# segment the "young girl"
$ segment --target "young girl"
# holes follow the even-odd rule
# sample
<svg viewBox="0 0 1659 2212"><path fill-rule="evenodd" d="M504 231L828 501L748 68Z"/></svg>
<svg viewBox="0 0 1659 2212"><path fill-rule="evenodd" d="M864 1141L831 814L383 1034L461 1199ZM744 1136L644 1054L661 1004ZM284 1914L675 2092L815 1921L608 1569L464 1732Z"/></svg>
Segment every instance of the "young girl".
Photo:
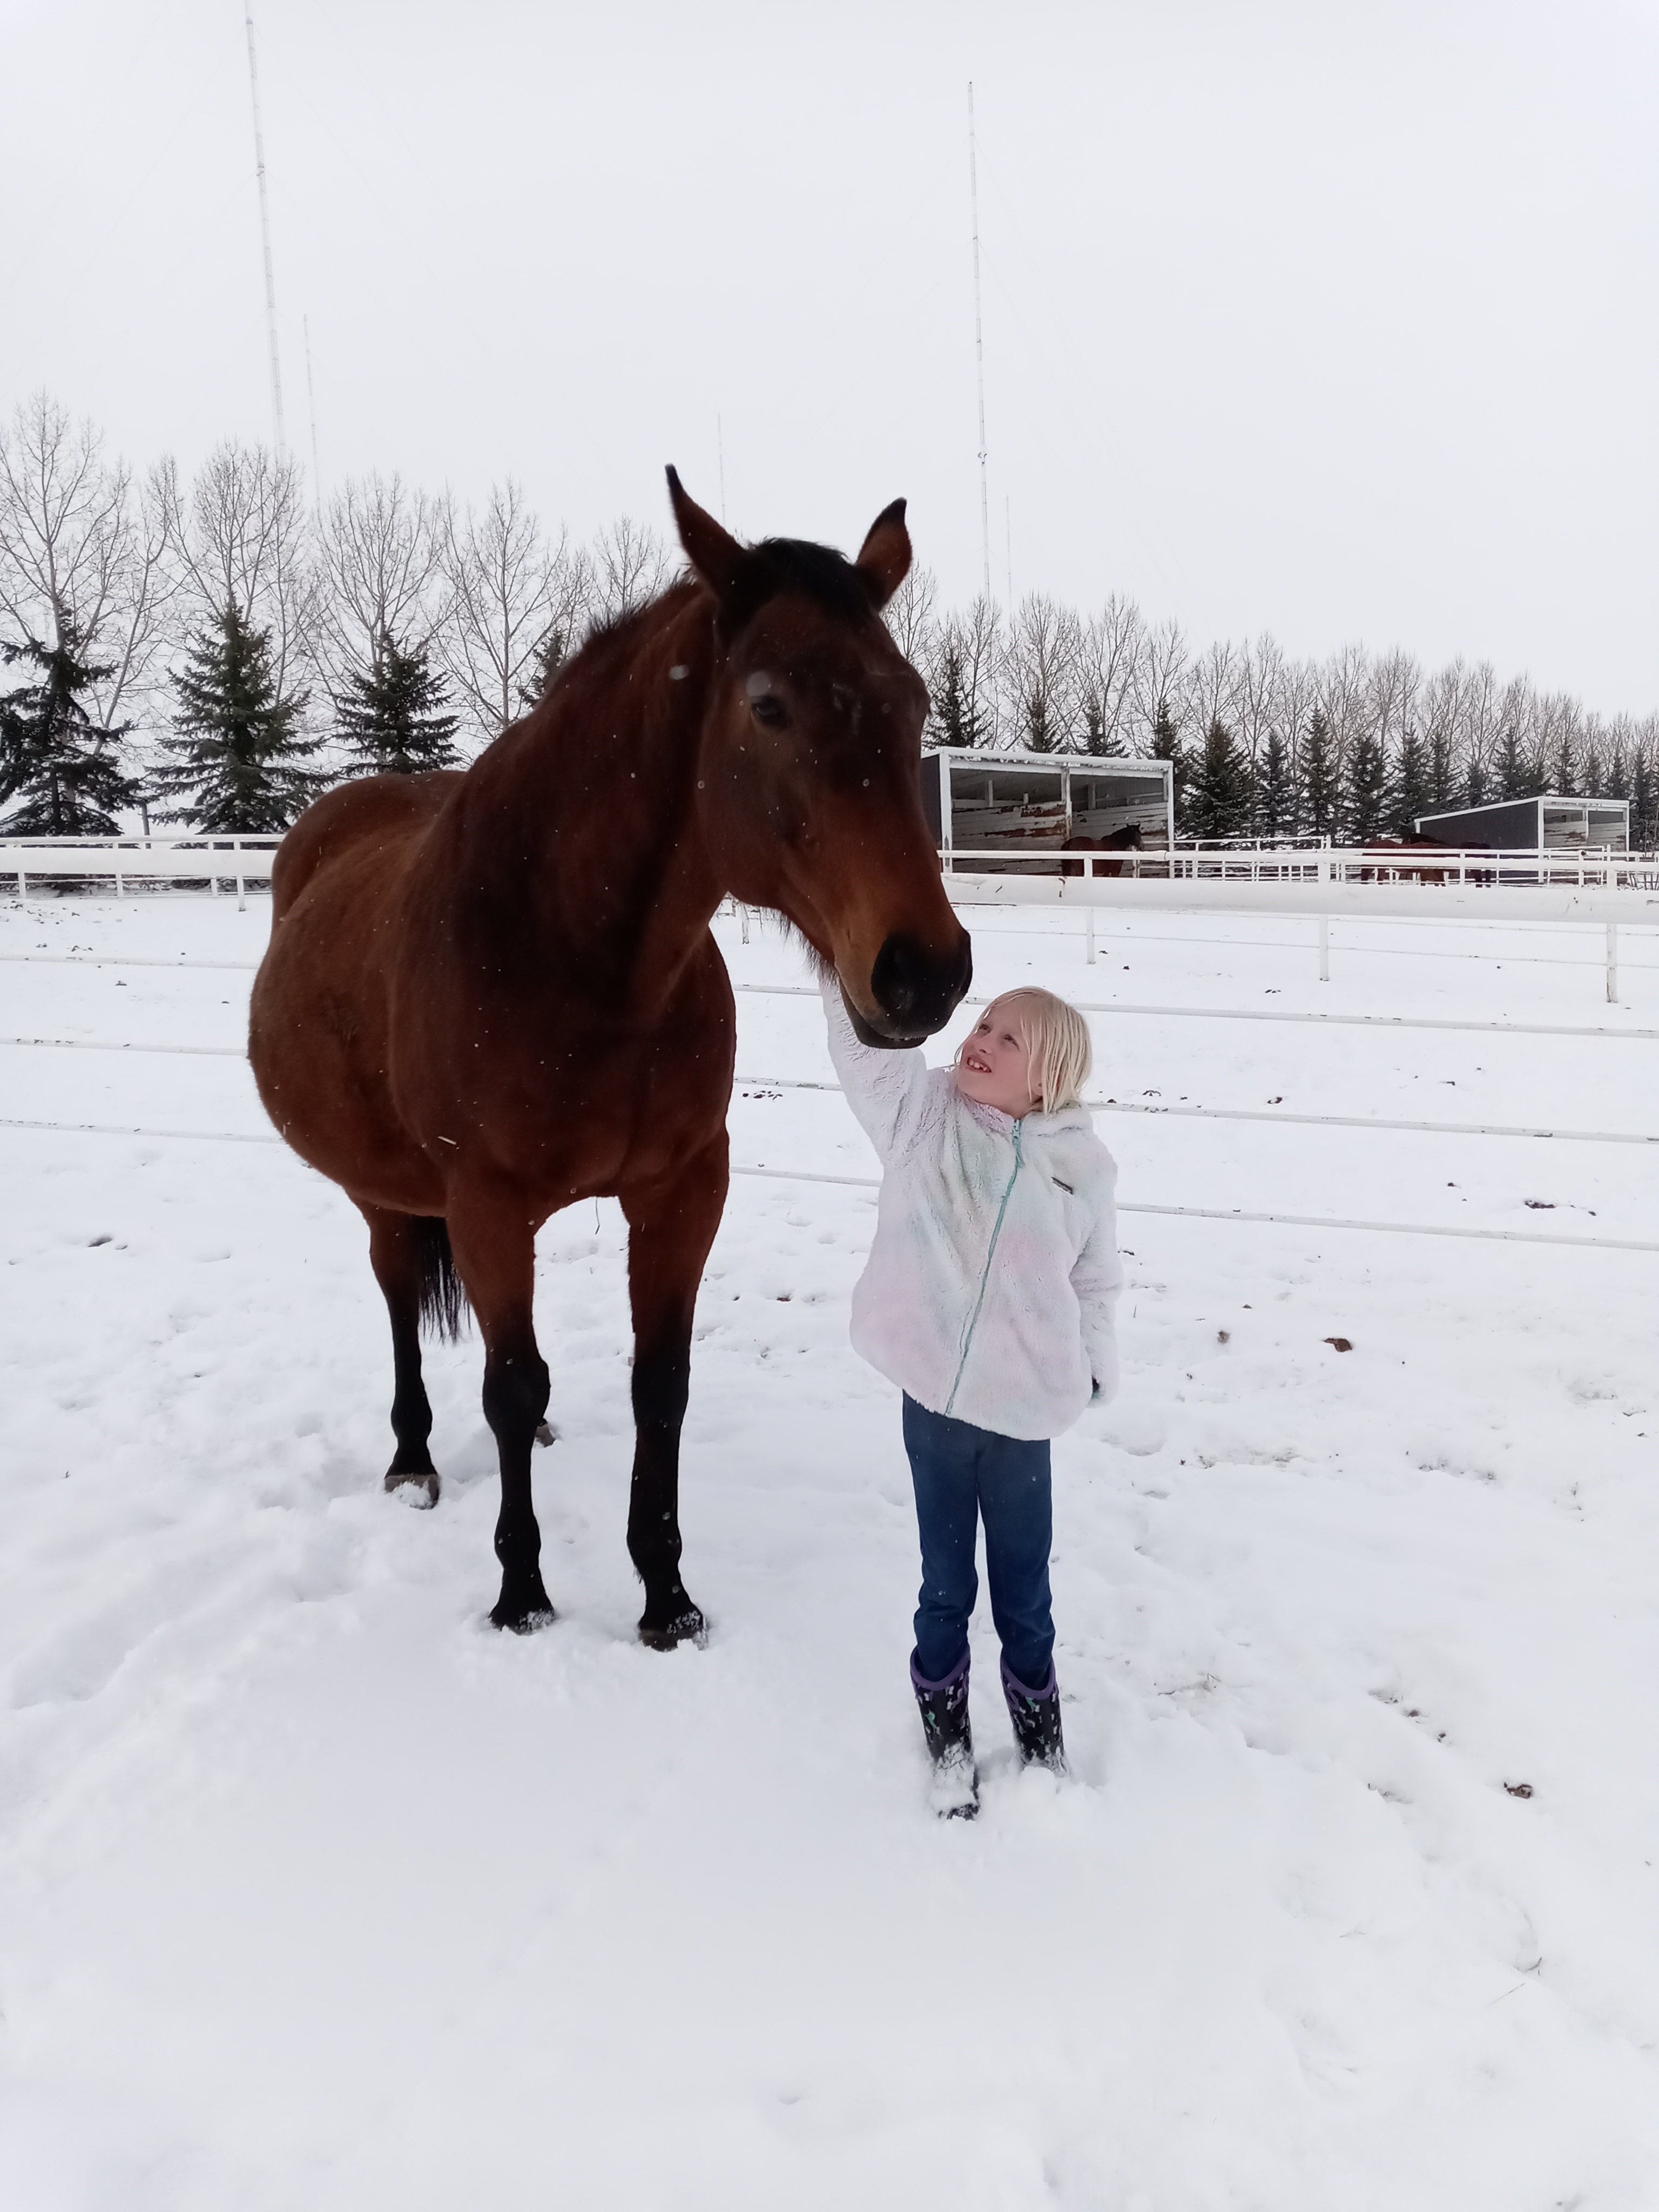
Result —
<svg viewBox="0 0 1659 2212"><path fill-rule="evenodd" d="M975 1524L982 1518L993 1617L1002 1649L1002 1685L1022 1759L1064 1771L1048 1572L1052 1525L1049 1439L1071 1426L1091 1400L1113 1395L1118 1378L1113 1314L1123 1277L1115 1244L1115 1166L1080 1100L1092 1064L1089 1031L1078 1011L1044 989L1015 989L988 1006L951 1067L929 1071L920 1050L872 1049L857 1040L833 975L823 984L831 1056L847 1097L884 1165L875 1238L851 1306L854 1348L903 1391L903 1437L914 1477L923 1569L910 1671L933 1769L933 1802L941 1814L972 1818L979 1803L969 1715L969 1622L977 1595Z"/></svg>

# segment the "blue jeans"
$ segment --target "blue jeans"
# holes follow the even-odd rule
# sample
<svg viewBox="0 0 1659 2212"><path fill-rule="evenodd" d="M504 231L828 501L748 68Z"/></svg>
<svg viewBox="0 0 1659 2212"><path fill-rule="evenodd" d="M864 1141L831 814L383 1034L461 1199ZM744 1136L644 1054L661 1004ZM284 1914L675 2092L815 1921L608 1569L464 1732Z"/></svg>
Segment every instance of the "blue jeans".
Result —
<svg viewBox="0 0 1659 2212"><path fill-rule="evenodd" d="M915 1623L914 1673L924 1683L938 1684L951 1675L967 1656L969 1621L979 1591L975 1555L977 1522L982 1516L992 1611L1006 1669L1028 1688L1041 1692L1049 1680L1054 1638L1048 1569L1053 1532L1049 1442L1014 1439L928 1410L905 1395L902 1430L913 1474L921 1550L922 1580Z"/></svg>

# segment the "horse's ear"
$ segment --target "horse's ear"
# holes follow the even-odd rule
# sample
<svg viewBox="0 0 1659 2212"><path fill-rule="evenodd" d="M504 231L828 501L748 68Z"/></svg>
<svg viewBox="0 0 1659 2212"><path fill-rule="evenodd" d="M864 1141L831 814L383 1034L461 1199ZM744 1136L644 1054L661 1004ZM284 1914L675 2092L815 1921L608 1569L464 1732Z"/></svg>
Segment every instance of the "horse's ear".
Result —
<svg viewBox="0 0 1659 2212"><path fill-rule="evenodd" d="M665 473L679 539L695 574L713 590L722 605L732 596L748 557L742 545L686 494L676 470L671 464Z"/></svg>
<svg viewBox="0 0 1659 2212"><path fill-rule="evenodd" d="M900 586L910 568L913 556L911 543L904 520L906 502L902 497L883 510L872 526L857 557L856 567L868 585L877 608L884 605Z"/></svg>

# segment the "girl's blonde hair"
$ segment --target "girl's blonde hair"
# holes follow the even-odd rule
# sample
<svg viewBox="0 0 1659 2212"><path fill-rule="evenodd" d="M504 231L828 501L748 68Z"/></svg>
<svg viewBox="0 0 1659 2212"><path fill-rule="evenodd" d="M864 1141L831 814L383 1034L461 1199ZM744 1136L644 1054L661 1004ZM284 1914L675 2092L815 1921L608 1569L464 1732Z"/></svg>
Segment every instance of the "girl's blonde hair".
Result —
<svg viewBox="0 0 1659 2212"><path fill-rule="evenodd" d="M1031 1089L1042 1111L1053 1114L1082 1103L1082 1094L1092 1068L1091 1036L1084 1016L1073 1006L1049 991L1036 987L1020 987L999 995L985 1011L988 1015L1000 1006L1015 1010L1028 1048Z"/></svg>

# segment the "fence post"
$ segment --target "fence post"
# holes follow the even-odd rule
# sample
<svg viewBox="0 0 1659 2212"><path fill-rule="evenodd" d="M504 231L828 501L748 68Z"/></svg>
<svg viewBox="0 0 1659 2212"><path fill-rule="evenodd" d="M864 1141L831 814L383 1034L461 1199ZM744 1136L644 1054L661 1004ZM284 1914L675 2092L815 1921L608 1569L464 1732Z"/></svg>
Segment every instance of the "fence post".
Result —
<svg viewBox="0 0 1659 2212"><path fill-rule="evenodd" d="M240 842L238 837L234 842L236 867L236 886L239 911L246 911L245 887Z"/></svg>
<svg viewBox="0 0 1659 2212"><path fill-rule="evenodd" d="M1319 957L1319 980L1322 982L1329 981L1329 944L1328 915L1322 914L1319 918L1318 940Z"/></svg>
<svg viewBox="0 0 1659 2212"><path fill-rule="evenodd" d="M20 857L20 862L17 869L18 893L20 902L26 897L26 874Z"/></svg>
<svg viewBox="0 0 1659 2212"><path fill-rule="evenodd" d="M1610 1004L1618 1004L1618 965L1617 923L1609 922L1606 927L1606 1001Z"/></svg>
<svg viewBox="0 0 1659 2212"><path fill-rule="evenodd" d="M1087 854L1085 859L1084 880L1085 886L1085 957L1087 964L1096 964L1095 915L1092 902L1086 900L1086 889L1095 879L1093 854Z"/></svg>
<svg viewBox="0 0 1659 2212"><path fill-rule="evenodd" d="M746 945L750 941L750 913L748 904L743 903L740 907L742 942Z"/></svg>

